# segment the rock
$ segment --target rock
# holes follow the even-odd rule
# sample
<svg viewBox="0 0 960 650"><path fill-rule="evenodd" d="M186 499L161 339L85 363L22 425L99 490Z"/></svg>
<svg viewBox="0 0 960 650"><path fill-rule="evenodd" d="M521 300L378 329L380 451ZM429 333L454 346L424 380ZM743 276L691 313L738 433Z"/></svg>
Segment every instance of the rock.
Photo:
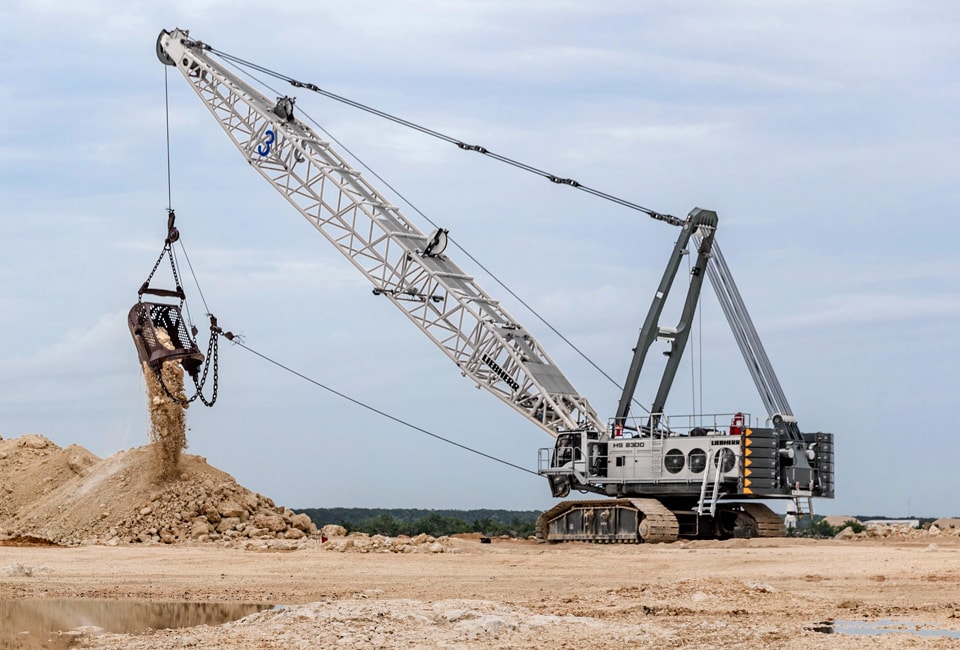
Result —
<svg viewBox="0 0 960 650"><path fill-rule="evenodd" d="M4 575L14 577L32 577L34 573L32 568L18 563L16 563L5 568L3 572Z"/></svg>
<svg viewBox="0 0 960 650"><path fill-rule="evenodd" d="M67 461L68 467L75 473L81 475L85 473L88 468L94 464L95 460L90 457L76 453L69 455Z"/></svg>
<svg viewBox="0 0 960 650"><path fill-rule="evenodd" d="M516 629L516 624L499 616L491 615L481 615L477 617L459 621L455 626L467 637L473 639L479 639L483 637L488 637L495 638L501 633L509 629Z"/></svg>
<svg viewBox="0 0 960 650"><path fill-rule="evenodd" d="M288 527L280 515L268 514L261 512L254 517L254 525L259 528L265 528L273 532L279 532L284 530Z"/></svg>
<svg viewBox="0 0 960 650"><path fill-rule="evenodd" d="M217 532L224 533L235 528L235 527L241 523L240 517L223 517L216 527Z"/></svg>
<svg viewBox="0 0 960 650"><path fill-rule="evenodd" d="M287 539L301 539L306 537L306 533L298 528L289 528L283 536Z"/></svg>
<svg viewBox="0 0 960 650"><path fill-rule="evenodd" d="M431 553L443 553L444 549L443 545L438 542L433 542L435 543L430 544L428 548Z"/></svg>
<svg viewBox="0 0 960 650"><path fill-rule="evenodd" d="M152 507L148 506L145 506L139 510L139 514L142 516L150 515L153 511Z"/></svg>
<svg viewBox="0 0 960 650"><path fill-rule="evenodd" d="M856 538L856 533L849 527L845 527L833 537L834 539L841 540L847 540Z"/></svg>
<svg viewBox="0 0 960 650"><path fill-rule="evenodd" d="M18 446L33 449L44 449L51 445L49 440L38 434L25 434L19 438Z"/></svg>
<svg viewBox="0 0 960 650"><path fill-rule="evenodd" d="M320 531L321 535L328 538L339 537L345 537L347 533L346 529L342 526L333 524L329 524L322 527Z"/></svg>
<svg viewBox="0 0 960 650"><path fill-rule="evenodd" d="M291 518L291 525L295 528L308 534L316 532L316 526L307 514L294 514Z"/></svg>
<svg viewBox="0 0 960 650"><path fill-rule="evenodd" d="M225 501L220 504L218 511L222 518L238 518L247 514L247 510L243 507L233 501Z"/></svg>
<svg viewBox="0 0 960 650"><path fill-rule="evenodd" d="M221 518L219 511L216 508L209 504L203 504L200 509L201 514L204 515L211 524L218 524Z"/></svg>
<svg viewBox="0 0 960 650"><path fill-rule="evenodd" d="M190 537L197 538L208 535L212 531L212 527L208 521L204 518L197 518L193 523L191 528Z"/></svg>
<svg viewBox="0 0 960 650"><path fill-rule="evenodd" d="M928 530L928 535L935 536L939 536L942 532L940 528L934 524L933 523Z"/></svg>
<svg viewBox="0 0 960 650"><path fill-rule="evenodd" d="M258 494L252 492L248 492L243 495L242 500L244 505L248 511L253 511L257 510L259 506L260 498Z"/></svg>

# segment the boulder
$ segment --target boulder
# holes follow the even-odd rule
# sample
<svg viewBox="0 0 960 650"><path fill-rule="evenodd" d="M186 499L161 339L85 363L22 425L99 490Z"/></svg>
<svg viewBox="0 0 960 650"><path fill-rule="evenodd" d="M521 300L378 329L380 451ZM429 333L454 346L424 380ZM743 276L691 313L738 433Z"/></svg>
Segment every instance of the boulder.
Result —
<svg viewBox="0 0 960 650"><path fill-rule="evenodd" d="M295 528L307 534L315 533L317 529L315 525L308 515L304 514L294 514L291 518L291 525Z"/></svg>
<svg viewBox="0 0 960 650"><path fill-rule="evenodd" d="M283 516L261 512L254 517L254 525L259 528L265 528L273 532L279 532L285 530L287 526L282 517Z"/></svg>
<svg viewBox="0 0 960 650"><path fill-rule="evenodd" d="M239 517L223 517L216 527L217 532L224 533L235 528L241 521Z"/></svg>
<svg viewBox="0 0 960 650"><path fill-rule="evenodd" d="M212 532L212 527L206 518L197 517L193 522L191 529L190 536L196 538L202 535L206 535Z"/></svg>
<svg viewBox="0 0 960 650"><path fill-rule="evenodd" d="M51 444L48 439L39 434L25 434L19 438L18 446L33 449L45 449Z"/></svg>
<svg viewBox="0 0 960 650"><path fill-rule="evenodd" d="M322 527L320 531L321 535L328 538L341 537L345 537L347 533L346 529L342 526L333 524L329 524Z"/></svg>
<svg viewBox="0 0 960 650"><path fill-rule="evenodd" d="M221 503L217 509L222 518L239 518L247 514L247 510L243 507L233 501L228 500Z"/></svg>
<svg viewBox="0 0 960 650"><path fill-rule="evenodd" d="M834 539L841 540L845 540L854 539L857 537L855 532L849 526L844 528L834 536Z"/></svg>
<svg viewBox="0 0 960 650"><path fill-rule="evenodd" d="M221 518L221 516L219 512L216 508L209 504L203 504L200 509L201 514L205 516L210 523L214 524L218 524Z"/></svg>

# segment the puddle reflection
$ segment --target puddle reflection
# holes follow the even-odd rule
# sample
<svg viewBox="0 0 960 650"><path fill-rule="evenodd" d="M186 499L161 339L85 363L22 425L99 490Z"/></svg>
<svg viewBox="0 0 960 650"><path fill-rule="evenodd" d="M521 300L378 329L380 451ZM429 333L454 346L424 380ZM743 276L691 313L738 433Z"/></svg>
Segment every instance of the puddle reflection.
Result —
<svg viewBox="0 0 960 650"><path fill-rule="evenodd" d="M83 626L94 626L113 633L140 633L150 629L180 628L201 625L217 625L272 608L274 605L225 603L170 602L92 600L42 600L0 601L0 648L45 649L59 650L71 647L73 634L61 634Z"/></svg>
<svg viewBox="0 0 960 650"><path fill-rule="evenodd" d="M874 636L890 634L907 634L915 636L960 638L960 631L941 628L933 624L913 621L899 621L891 619L879 619L874 621L861 621L843 620L825 621L806 627L807 630L820 633L865 636Z"/></svg>

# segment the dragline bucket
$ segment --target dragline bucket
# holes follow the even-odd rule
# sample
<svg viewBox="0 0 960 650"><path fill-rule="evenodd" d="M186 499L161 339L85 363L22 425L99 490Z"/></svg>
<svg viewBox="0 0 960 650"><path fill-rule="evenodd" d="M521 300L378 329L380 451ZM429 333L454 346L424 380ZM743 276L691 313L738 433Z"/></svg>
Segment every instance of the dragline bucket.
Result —
<svg viewBox="0 0 960 650"><path fill-rule="evenodd" d="M179 361L183 367L195 379L203 362L204 357L190 335L180 309L177 305L145 302L139 302L131 308L128 317L128 326L138 351L140 360L158 371L165 361Z"/></svg>

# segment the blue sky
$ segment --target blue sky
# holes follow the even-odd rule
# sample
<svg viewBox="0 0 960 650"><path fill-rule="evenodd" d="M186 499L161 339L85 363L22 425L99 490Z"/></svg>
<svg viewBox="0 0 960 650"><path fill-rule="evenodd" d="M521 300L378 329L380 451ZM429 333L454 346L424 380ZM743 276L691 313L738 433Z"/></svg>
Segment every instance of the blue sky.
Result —
<svg viewBox="0 0 960 650"><path fill-rule="evenodd" d="M816 505L823 513L960 514L954 409L959 390L960 263L956 261L960 82L959 9L951 2L532 3L490 0L477 2L238 3L234 2L7 2L0 9L0 85L6 118L0 126L0 278L0 436L40 432L62 445L78 443L103 456L147 441L144 385L124 318L163 243L167 194L163 68L153 52L159 30L180 27L219 49L654 209L682 216L697 205L719 212L719 240L802 428L837 435L837 500ZM549 437L469 382L400 313L373 297L361 276L245 164L181 78L169 78L173 208L208 304L227 328L243 333L249 346L347 394L444 436L531 469ZM663 224L300 91L297 104L461 243L611 375L621 379L676 232ZM551 504L546 481L460 451L349 405L229 344L222 346L220 400L214 409L190 408L190 448L246 485L289 506L475 507L544 508ZM762 413L761 405L713 297L706 289L701 329L704 411ZM457 260L530 329L604 418L612 414L620 393L461 256ZM667 410L689 413L700 374L685 360ZM656 386L651 375L637 392L648 403ZM191 308L203 313L197 290L188 282Z"/></svg>

